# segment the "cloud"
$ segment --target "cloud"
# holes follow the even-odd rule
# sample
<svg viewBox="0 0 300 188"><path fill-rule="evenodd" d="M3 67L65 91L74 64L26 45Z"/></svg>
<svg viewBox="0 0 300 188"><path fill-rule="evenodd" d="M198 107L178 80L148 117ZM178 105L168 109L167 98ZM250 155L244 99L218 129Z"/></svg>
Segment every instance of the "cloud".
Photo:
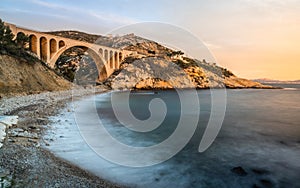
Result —
<svg viewBox="0 0 300 188"><path fill-rule="evenodd" d="M101 12L89 11L88 13L89 15L98 19L102 21L109 22L107 23L112 22L119 25L125 25L137 23L139 21L130 18L121 16L114 14Z"/></svg>
<svg viewBox="0 0 300 188"><path fill-rule="evenodd" d="M276 12L280 13L280 11L299 11L300 1L296 0L257 0L241 0L241 2L246 4L248 7L257 8L261 9L267 12Z"/></svg>
<svg viewBox="0 0 300 188"><path fill-rule="evenodd" d="M41 6L53 9L61 9L67 11L72 14L76 13L76 15L81 14L81 15L85 15L93 17L99 20L110 24L125 25L136 23L139 21L123 16L121 16L119 15L106 12L98 11L88 11L84 9L75 7L73 6L65 6L60 4L47 2L39 0L30 0L31 3Z"/></svg>
<svg viewBox="0 0 300 188"><path fill-rule="evenodd" d="M48 2L37 0L30 0L31 3L42 6L50 8L56 8L54 9L59 8L61 9L62 8L64 8L64 7L58 4Z"/></svg>
<svg viewBox="0 0 300 188"><path fill-rule="evenodd" d="M62 15L56 14L52 14L43 12L33 11L26 10L15 8L11 9L0 9L0 13L1 12L13 13L11 12L19 13L27 14L36 15L40 15L49 17L53 17L61 19L66 19L69 17Z"/></svg>

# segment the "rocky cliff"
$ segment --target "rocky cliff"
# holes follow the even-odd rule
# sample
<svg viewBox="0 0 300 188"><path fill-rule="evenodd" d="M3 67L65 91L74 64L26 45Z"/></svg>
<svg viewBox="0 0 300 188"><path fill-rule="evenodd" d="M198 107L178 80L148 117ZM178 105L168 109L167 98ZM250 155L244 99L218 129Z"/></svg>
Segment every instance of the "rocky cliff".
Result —
<svg viewBox="0 0 300 188"><path fill-rule="evenodd" d="M107 81L113 89L129 89L133 88L140 89L148 89L157 88L161 89L174 88L172 87L179 88L190 88L195 87L191 81L185 74L179 66L162 58L152 57L142 58L134 61L126 66L119 74L114 77L112 77Z"/></svg>
<svg viewBox="0 0 300 188"><path fill-rule="evenodd" d="M233 73L221 67L196 60L184 58L184 60L159 57L150 57L132 58L132 57L126 59L122 64L119 70L109 77L105 83L113 89L160 89L183 88L195 88L199 89L218 88L273 88L270 86L262 85L262 84L245 79L236 77Z"/></svg>

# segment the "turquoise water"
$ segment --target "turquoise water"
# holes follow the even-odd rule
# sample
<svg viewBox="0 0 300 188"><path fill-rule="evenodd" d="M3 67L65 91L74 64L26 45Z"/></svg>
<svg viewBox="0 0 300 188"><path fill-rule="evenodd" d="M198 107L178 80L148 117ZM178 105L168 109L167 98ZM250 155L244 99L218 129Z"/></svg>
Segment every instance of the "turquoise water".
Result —
<svg viewBox="0 0 300 188"><path fill-rule="evenodd" d="M210 90L197 91L200 102L200 114L198 126L192 138L183 150L170 159L160 164L148 167L134 168L121 166L104 160L93 152L80 136L71 112L63 111L60 116L54 117L54 121L65 118L67 122L55 123L57 137L50 147L54 153L104 178L122 185L133 187L251 187L255 186L264 187L300 187L300 115L300 90L227 90L227 105L225 117L221 130L212 145L203 154L197 151L211 112L211 95ZM149 146L161 142L173 133L178 122L181 108L178 95L175 91L159 91L158 94L148 95L133 92L130 98L130 107L136 118L144 120L150 117L148 106L152 98L160 98L165 101L168 111L165 119L160 127L148 133L141 133L130 131L119 123L112 110L110 100L110 94L100 95L96 97L98 113L109 133L118 140L128 145L137 146ZM233 173L231 169L240 165L246 171L247 175L243 176ZM74 105L80 109L80 101ZM194 112L186 111L190 115Z"/></svg>

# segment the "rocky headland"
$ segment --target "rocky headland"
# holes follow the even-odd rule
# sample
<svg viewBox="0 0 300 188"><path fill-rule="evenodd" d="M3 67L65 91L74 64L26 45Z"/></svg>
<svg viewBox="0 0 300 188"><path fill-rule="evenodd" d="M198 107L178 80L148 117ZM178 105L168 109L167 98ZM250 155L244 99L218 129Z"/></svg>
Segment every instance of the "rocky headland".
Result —
<svg viewBox="0 0 300 188"><path fill-rule="evenodd" d="M98 44L121 49L129 50L135 52L132 56L126 58L122 63L119 70L116 70L104 83L113 89L159 89L182 88L194 88L198 89L221 88L247 88L270 89L274 87L263 84L236 76L231 71L217 65L213 62L202 61L185 56L183 52L179 51L175 51L160 44L154 41L137 36L133 34L129 34L122 36L112 36L92 35L76 31L58 31L54 32L50 32L51 34ZM174 70L175 65L178 69ZM184 80L180 79L184 76Z"/></svg>
<svg viewBox="0 0 300 188"><path fill-rule="evenodd" d="M106 80L105 84L113 89L121 90L124 89L172 89L176 88L185 89L194 88L199 89L222 88L247 88L270 89L275 87L264 85L260 83L238 77L228 70L216 65L212 65L188 58L180 59L174 59L159 57L149 57L135 58L129 58L125 60L121 66L120 70L117 71Z"/></svg>

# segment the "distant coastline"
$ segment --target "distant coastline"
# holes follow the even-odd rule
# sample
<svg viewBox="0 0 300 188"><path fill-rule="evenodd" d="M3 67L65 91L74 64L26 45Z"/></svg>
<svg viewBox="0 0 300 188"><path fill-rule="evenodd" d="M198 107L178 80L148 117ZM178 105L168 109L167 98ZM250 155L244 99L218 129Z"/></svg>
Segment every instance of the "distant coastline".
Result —
<svg viewBox="0 0 300 188"><path fill-rule="evenodd" d="M283 81L285 80L279 80L264 78L260 79L252 79L252 81L258 82L264 84L300 84L300 79L298 80L289 80Z"/></svg>

